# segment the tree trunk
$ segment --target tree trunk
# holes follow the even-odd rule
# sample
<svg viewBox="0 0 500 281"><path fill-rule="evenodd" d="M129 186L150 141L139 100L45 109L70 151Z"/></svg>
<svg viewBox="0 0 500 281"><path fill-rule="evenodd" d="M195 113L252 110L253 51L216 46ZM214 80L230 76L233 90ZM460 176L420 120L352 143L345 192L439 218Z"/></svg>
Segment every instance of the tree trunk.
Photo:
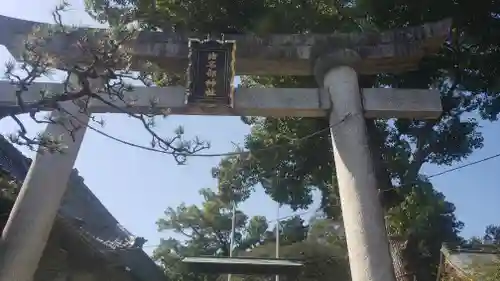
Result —
<svg viewBox="0 0 500 281"><path fill-rule="evenodd" d="M379 190L379 198L384 210L386 210L400 203L403 198L396 190L391 190L393 187L392 181L390 175L387 170L383 157L383 148L385 143L385 139L378 129L374 119L367 119L366 122L367 131L370 150L377 180L377 187ZM414 274L408 270L407 261L405 258L405 253L408 243L408 242L399 237L391 236L388 230L389 244L389 250L391 254L395 275L397 281L414 281ZM359 82L361 87L372 87L375 80L375 76L361 76ZM387 220L385 220L387 230Z"/></svg>
<svg viewBox="0 0 500 281"><path fill-rule="evenodd" d="M393 187L390 176L387 171L386 166L383 160L381 148L383 147L385 141L380 134L377 128L374 120L366 120L370 149L372 156L372 160L374 164L375 173L377 178L377 186L380 192L379 194L384 210L386 210L399 203L401 199L399 194L395 190L393 191L389 190ZM414 275L408 268L404 253L407 245L407 241L399 237L393 236L392 237L388 230L389 246L395 274L397 281L414 281Z"/></svg>
<svg viewBox="0 0 500 281"><path fill-rule="evenodd" d="M393 264L397 281L414 281L415 279L414 274L411 269L405 256L405 251L407 250L408 242L407 240L397 236L390 236L389 240L390 246L391 256L393 260Z"/></svg>

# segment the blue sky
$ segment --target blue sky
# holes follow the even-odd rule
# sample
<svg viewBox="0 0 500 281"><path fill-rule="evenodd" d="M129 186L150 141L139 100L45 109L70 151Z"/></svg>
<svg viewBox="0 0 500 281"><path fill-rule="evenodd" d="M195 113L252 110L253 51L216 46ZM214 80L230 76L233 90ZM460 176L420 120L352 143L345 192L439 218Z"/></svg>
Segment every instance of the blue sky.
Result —
<svg viewBox="0 0 500 281"><path fill-rule="evenodd" d="M218 164L219 158L191 158L186 166L178 166L170 156L141 150L117 143L88 129L76 165L85 182L116 218L130 231L149 240L145 247L151 251L163 236L169 235L157 232L155 222L169 206L175 207L182 202L193 204L202 202L197 190L201 188L214 188L215 183L210 174L210 168ZM487 162L434 178L433 183L441 191L457 206L457 215L466 225L463 236L480 235L488 223L500 223L498 215L500 211L500 186L495 175L500 169L500 157ZM212 142L212 153L231 151L234 147L233 143L241 143L245 134L249 133L249 127L245 125L236 117L172 116L159 122L155 130L168 137L178 125L183 125L188 135L197 135ZM1 15L43 22L51 22L51 11L59 1L55 0L26 0L22 1L3 1ZM149 144L149 137L140 124L124 115L107 114L102 116L106 121L104 132L131 142L145 145ZM276 217L277 204L268 198L262 191L258 190L241 208L250 215L264 215L271 219ZM500 123L482 122L482 129L485 139L485 147L472 155L467 161L474 161L500 152L494 144L500 140ZM69 24L84 25L95 25L83 11L83 0L70 0L72 10L65 16L64 21ZM14 123L6 118L0 122L0 133L4 134L13 132L17 129ZM4 47L0 45L0 70L11 57ZM426 174L433 174L449 168L428 165L422 170ZM25 118L28 129L34 134L44 128ZM280 215L289 215L294 212L284 206L280 211ZM33 156L31 152L21 148L26 155Z"/></svg>

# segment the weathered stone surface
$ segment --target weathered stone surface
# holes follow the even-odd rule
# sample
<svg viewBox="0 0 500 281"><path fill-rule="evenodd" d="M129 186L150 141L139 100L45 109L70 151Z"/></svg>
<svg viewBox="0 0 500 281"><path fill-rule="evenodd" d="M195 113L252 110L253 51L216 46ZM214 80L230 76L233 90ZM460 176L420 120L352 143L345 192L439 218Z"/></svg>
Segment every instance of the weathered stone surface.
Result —
<svg viewBox="0 0 500 281"><path fill-rule="evenodd" d="M419 119L435 119L442 115L442 107L440 94L439 90L411 89L377 88L367 88L362 90L363 106L365 110L365 117L370 118L390 118Z"/></svg>
<svg viewBox="0 0 500 281"><path fill-rule="evenodd" d="M119 223L84 183L76 168L71 175L68 186L46 248L33 281L59 281L67 280L100 281L120 280L127 281L164 281L164 276L161 270L147 255L142 249L131 247L131 239L133 235L122 227ZM0 169L7 172L19 181L23 181L28 171L31 161L26 157L4 138L0 136Z"/></svg>
<svg viewBox="0 0 500 281"><path fill-rule="evenodd" d="M328 34L286 35L275 34L262 37L251 35L226 35L225 39L237 41L237 50L236 73L240 75L312 75L312 63L321 55L341 49L351 49L359 53L362 59L359 64L354 66L360 74L371 74L385 72L402 72L415 69L419 61L423 56L437 51L448 35L451 21L444 20L433 23L383 32L372 32L345 34L337 33ZM168 72L179 73L185 73L187 65L187 57L188 51L187 40L191 37L203 37L204 35L173 33L149 32L141 32L135 40L127 43L127 47L137 60L150 60L157 63ZM0 44L4 45L16 58L20 59L24 41L35 27L44 24L0 16ZM79 29L72 34L53 38L46 48L47 53L63 56L64 62L69 63L89 59L73 44L90 29ZM61 61L57 68L64 69L67 65ZM97 30L96 36L102 36L104 30Z"/></svg>
<svg viewBox="0 0 500 281"><path fill-rule="evenodd" d="M88 245L89 241L77 234L79 232L72 231L67 222L58 219L55 224L50 236L37 270L32 281L63 281L70 280L93 281L112 281L116 280L127 281L136 281L135 276L128 271L125 266L115 263L110 262L103 253L100 253Z"/></svg>
<svg viewBox="0 0 500 281"><path fill-rule="evenodd" d="M129 112L139 113L149 112L151 100L157 101L158 114L162 110L169 109L172 114L197 115L255 116L269 116L280 117L289 116L312 117L326 116L331 106L329 94L322 90L311 88L237 88L234 95L234 108L222 107L210 108L185 105L185 87L137 87L133 92L125 93L125 100L134 100L134 106L125 110ZM442 109L439 91L431 90L377 88L361 89L366 118L408 118L421 119L436 118L441 115ZM5 112L18 109L14 95L14 89L9 83L0 81L0 106ZM33 83L23 95L25 102L38 101L40 90L47 89L60 93L63 89L63 85L54 83ZM94 100L89 110L96 113L123 113L125 104L121 101L114 101L115 108Z"/></svg>

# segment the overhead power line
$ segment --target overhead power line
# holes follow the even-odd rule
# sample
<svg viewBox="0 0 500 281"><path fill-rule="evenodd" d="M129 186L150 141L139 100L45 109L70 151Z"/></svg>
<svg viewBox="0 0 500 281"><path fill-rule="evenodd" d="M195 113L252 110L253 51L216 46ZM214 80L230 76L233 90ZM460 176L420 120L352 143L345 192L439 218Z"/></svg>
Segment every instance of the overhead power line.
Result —
<svg viewBox="0 0 500 281"><path fill-rule="evenodd" d="M252 151L247 150L245 151L235 151L218 153L204 154L201 153L185 154L185 156L190 157L219 157L239 155L243 155L254 152L260 152L272 150L288 146L293 144L299 142L306 140L323 133L338 126L354 115L348 112L339 122L312 133L303 137L291 139L289 143L285 144L274 145ZM182 155L182 153L167 151L154 148L133 143L119 138L111 135L102 131L87 123L80 120L74 115L67 111L64 111L73 117L77 122L86 127L99 134L115 141L132 147L154 152L172 155L174 154L178 155Z"/></svg>
<svg viewBox="0 0 500 281"><path fill-rule="evenodd" d="M305 211L292 214L285 216L280 217L276 219L266 221L267 223L278 222L285 219L292 217L305 215L309 213L315 212L318 210L314 209L310 209L310 210ZM117 249L111 249L108 251L132 250L136 250L140 248L119 248ZM160 244L155 244L151 245L146 245L141 248L147 248L158 247L162 245Z"/></svg>
<svg viewBox="0 0 500 281"><path fill-rule="evenodd" d="M277 149L291 145L311 138L321 134L330 129L334 129L343 123L348 119L356 115L356 114L347 113L339 122L314 132L303 137L292 139L287 144L273 145L265 148L257 149L253 152L259 152ZM99 134L118 142L126 145L145 150L166 154L174 154L174 152L166 151L133 143L113 136L98 129L91 125L82 121L72 114L66 111L69 114L78 122ZM431 178L480 163L500 157L500 153L479 160L452 168L432 175L426 176L427 178ZM247 150L245 151L235 151L218 153L204 154L200 153L186 154L186 156L193 157L219 157L248 154L253 151Z"/></svg>
<svg viewBox="0 0 500 281"><path fill-rule="evenodd" d="M429 179L434 178L465 168L479 164L480 164L487 161L495 159L499 157L500 157L500 153L493 155L468 163L457 166L443 171L428 175L421 175L425 178ZM384 192L416 184L422 182L417 180L398 186L394 186L396 187L380 190L380 192Z"/></svg>
<svg viewBox="0 0 500 281"><path fill-rule="evenodd" d="M98 129L80 120L75 116L68 112L66 112L74 117L76 121L94 131L97 133L120 143L144 150L166 154L174 154L173 152L161 150L133 143L127 141L113 136ZM284 147L306 140L323 133L330 129L334 129L341 124L354 115L348 114L337 123L300 138L292 139L287 144L275 145L260 149L254 151L253 152L257 152L272 150ZM422 175L428 179L435 178L449 173L482 163L491 160L495 159L500 157L500 153L498 153L472 162L461 165L436 173L429 175ZM247 150L248 151L236 151L220 153L204 154L197 153L193 154L187 154L188 157L221 157L247 154L252 152ZM315 209L284 216L277 219L267 221L268 223L283 220L291 217L304 215L317 210ZM402 185L378 191L383 192L389 191L407 186L416 184L422 181L413 181ZM121 248L119 249L111 250L109 251L126 250L135 250L138 248ZM158 247L162 244L158 244L154 245L147 245L142 248Z"/></svg>
<svg viewBox="0 0 500 281"><path fill-rule="evenodd" d="M446 174L452 172L468 167L483 163L490 160L495 159L500 157L500 153L493 155L483 158L482 159L465 164L452 168L433 174L425 176L429 179L438 177ZM309 213L317 211L316 209L311 209L309 210L284 216L277 219L266 221L269 223L283 220L291 217L298 216L302 216ZM404 186L414 184L419 182L417 181L409 183L402 186L381 190L380 192L390 191ZM121 248L119 249L111 250L109 251L130 250L134 250L138 248ZM157 244L153 245L147 245L142 248L158 247L162 244ZM334 206L340 206L339 204Z"/></svg>
<svg viewBox="0 0 500 281"><path fill-rule="evenodd" d="M475 161L452 168L433 174L424 176L429 179L438 177L446 174L452 172L468 167L483 163L490 160L495 159L500 157L500 153L493 155L483 158L479 160ZM301 216L313 212L318 211L315 209L311 209L306 211L292 214L278 218L278 219L270 220L266 221L269 223L279 221L292 217L297 216ZM418 181L408 183L402 186L400 186L383 190L379 191L382 192L393 190L404 186L418 183ZM153 245L147 245L142 248L148 248L157 247L161 246L161 244L157 244ZM119 250L133 250L133 248L124 248L122 249L116 249ZM338 207L341 205L334 205ZM117 250L112 250L115 251Z"/></svg>

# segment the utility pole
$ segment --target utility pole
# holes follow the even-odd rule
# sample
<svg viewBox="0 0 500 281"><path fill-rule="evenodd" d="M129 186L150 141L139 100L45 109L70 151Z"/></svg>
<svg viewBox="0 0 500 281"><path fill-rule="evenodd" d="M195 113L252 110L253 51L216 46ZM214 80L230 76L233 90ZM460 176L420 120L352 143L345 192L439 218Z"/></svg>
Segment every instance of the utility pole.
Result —
<svg viewBox="0 0 500 281"><path fill-rule="evenodd" d="M235 230L236 212L236 205L234 201L234 200L231 201L232 209L232 216L231 235L230 242L229 257L232 257L233 255L234 241ZM226 280L231 281L232 274L228 274L228 279Z"/></svg>
<svg viewBox="0 0 500 281"><path fill-rule="evenodd" d="M365 118L391 118L422 119L437 118L443 113L439 91L431 90L372 88L360 89L357 76L384 73L397 73L417 69L420 59L425 55L437 52L449 33L452 20L448 20L374 34L330 34L325 42L324 35L303 34L303 40L289 40L282 35L269 35L264 38L242 34L230 36L246 45L233 55L238 61L236 70L229 66L217 71L217 78L226 79L238 74L253 75L315 75L319 85L319 89L282 89L278 88L238 89L237 94L232 91L220 91L219 99L205 99L204 90L195 92L208 103L189 102L191 90L178 87L139 87L130 98L139 97L133 108L139 113L150 113L152 97L159 101L158 109L171 109L182 114L279 117L320 117L329 115L334 159L353 281L395 281L385 225L383 210L378 199L377 184L366 132ZM83 138L84 129L71 138L66 130L49 123L45 132L55 136L64 135L66 154L37 154L30 168L1 237L0 266L0 281L31 281L43 252ZM143 31L140 37L150 39L127 42L127 47L138 61L151 58L162 61L162 71L184 73L186 67L197 61L186 60L186 55L192 51L187 37L182 34L169 34ZM94 29L77 29L71 33L51 38L52 43L42 46L42 51L58 58L52 67L64 69L83 60L77 40ZM0 33L0 43L6 47L16 59L23 59L24 41L31 36L36 23L0 16L0 26L7 26ZM128 110L123 104L110 100L111 106L106 103L96 103L88 108L93 113L116 113L118 108ZM85 126L90 119L68 104L60 103L74 114ZM0 95L1 104L19 106L14 95ZM40 90L33 87L42 84L35 82L23 95L29 93L35 102L39 97ZM15 92L11 84L0 82L3 91ZM62 94L66 85L56 85ZM133 70L142 70L139 65L132 65ZM233 205L233 222L236 213Z"/></svg>
<svg viewBox="0 0 500 281"><path fill-rule="evenodd" d="M280 220L279 216L280 204L278 204L276 222L276 227L275 231L276 239L276 250L275 248L276 254L276 259L279 259L279 255L280 237L280 230L279 232L280 224ZM279 276L278 273L275 277L275 281L279 281Z"/></svg>

